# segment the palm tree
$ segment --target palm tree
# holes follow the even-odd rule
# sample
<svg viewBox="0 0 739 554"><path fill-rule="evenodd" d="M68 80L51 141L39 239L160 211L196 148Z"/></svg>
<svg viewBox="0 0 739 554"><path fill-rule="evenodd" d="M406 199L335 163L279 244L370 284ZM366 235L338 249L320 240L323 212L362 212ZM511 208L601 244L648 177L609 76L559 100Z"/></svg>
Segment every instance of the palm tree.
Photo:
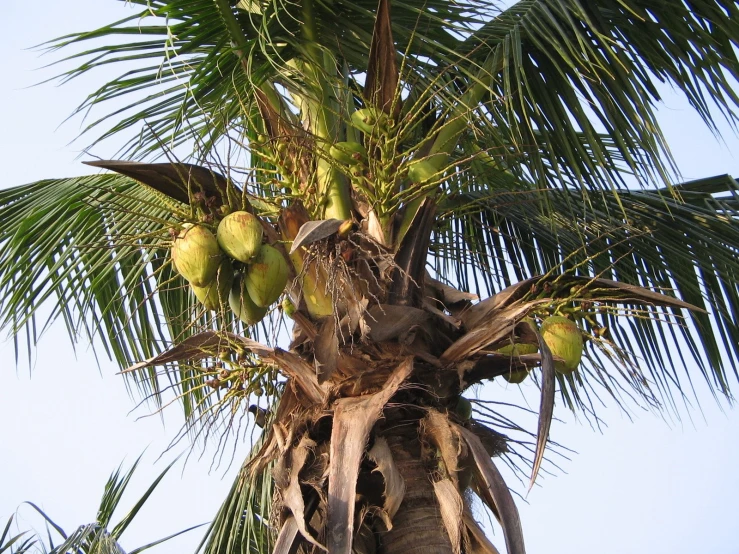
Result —
<svg viewBox="0 0 739 554"><path fill-rule="evenodd" d="M123 534L134 520L173 464L168 465L154 480L141 497L118 523L113 525L112 520L131 481L141 458L139 457L128 471L122 474L120 468L113 472L106 483L94 522L79 526L74 532L68 533L43 510L31 501L26 503L32 512L43 520L46 527L46 537L28 530L12 535L13 515L9 518L0 536L0 553L23 554L38 552L53 554L65 554L69 552L80 554L126 554L119 543ZM137 554L201 526L199 525L175 533L130 551L130 554Z"/></svg>
<svg viewBox="0 0 739 554"><path fill-rule="evenodd" d="M729 398L738 351L736 181L725 175L674 185L674 167L655 119L659 80L681 91L710 127L716 112L735 122L739 3L714 0L675 3L658 0L523 0L503 9L487 2L259 2L255 0L131 0L141 11L106 27L52 41L49 48L77 48L70 58L81 62L62 77L71 79L108 64L120 64L124 73L91 93L79 111L123 98L128 103L89 125L99 140L133 131L119 161L99 160L89 164L116 172L38 182L0 192L0 281L4 326L35 341L37 311L47 300L73 333L98 338L143 395L162 407L178 400L186 417L180 438L229 440L250 418L265 429L200 545L208 552L497 552L472 515L475 496L500 520L508 553L525 552L516 505L495 464L508 460L533 483L545 459L555 403L593 418L602 396L659 410L678 410L691 399L694 375L682 370L693 361L712 392ZM536 429L526 429L495 402L468 401L463 392L497 378L515 383L528 377L542 392ZM235 214L244 221L257 240L247 255L216 244L213 233ZM286 350L275 343L290 317L293 339Z"/></svg>

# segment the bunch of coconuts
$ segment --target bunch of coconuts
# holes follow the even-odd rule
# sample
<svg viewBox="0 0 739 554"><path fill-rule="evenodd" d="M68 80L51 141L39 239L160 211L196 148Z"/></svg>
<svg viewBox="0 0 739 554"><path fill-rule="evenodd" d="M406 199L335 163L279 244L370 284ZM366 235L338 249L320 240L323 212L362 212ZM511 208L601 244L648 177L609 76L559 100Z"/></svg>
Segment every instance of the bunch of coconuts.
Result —
<svg viewBox="0 0 739 554"><path fill-rule="evenodd" d="M171 252L176 269L189 283L196 297L209 310L221 310L225 305L229 305L234 314L247 325L254 325L264 317L268 309L281 295L287 283L289 272L286 260L276 248L263 243L263 226L257 217L245 211L235 211L226 216L219 222L215 236L204 224L185 224L175 239Z"/></svg>
<svg viewBox="0 0 739 554"><path fill-rule="evenodd" d="M582 333L574 322L563 316L551 316L543 320L539 330L545 343L549 348L553 356L559 358L563 361L555 361L555 370L563 375L571 374L576 370L580 363L584 347ZM515 357L539 352L538 345L534 338L534 342L515 342L511 339L510 343L496 350L497 353ZM528 375L529 371L525 369L520 370L513 370L503 375L504 379L510 383L520 384ZM533 326L534 321L526 318L525 322Z"/></svg>

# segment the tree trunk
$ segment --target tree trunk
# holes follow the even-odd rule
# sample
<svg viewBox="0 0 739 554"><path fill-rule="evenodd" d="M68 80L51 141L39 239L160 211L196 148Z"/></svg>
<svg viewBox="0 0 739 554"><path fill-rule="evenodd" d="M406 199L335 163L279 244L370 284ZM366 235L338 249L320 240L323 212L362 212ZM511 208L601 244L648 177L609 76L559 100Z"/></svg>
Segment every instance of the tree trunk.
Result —
<svg viewBox="0 0 739 554"><path fill-rule="evenodd" d="M397 513L393 519L393 528L381 536L379 553L384 554L452 554L452 548L441 518L431 479L421 459L421 447L417 437L393 435L386 437L392 452L395 463L404 480L406 488L404 499Z"/></svg>

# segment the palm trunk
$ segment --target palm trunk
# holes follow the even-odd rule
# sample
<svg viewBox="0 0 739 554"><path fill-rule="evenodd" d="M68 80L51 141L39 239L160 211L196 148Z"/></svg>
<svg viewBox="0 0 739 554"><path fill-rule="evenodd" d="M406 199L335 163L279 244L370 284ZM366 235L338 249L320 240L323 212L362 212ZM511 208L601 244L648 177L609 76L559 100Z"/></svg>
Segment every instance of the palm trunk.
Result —
<svg viewBox="0 0 739 554"><path fill-rule="evenodd" d="M431 479L421 459L421 448L418 439L397 435L387 437L396 465L405 483L406 491L403 501L397 514L393 519L393 528L380 537L380 554L451 554L452 548L441 518Z"/></svg>

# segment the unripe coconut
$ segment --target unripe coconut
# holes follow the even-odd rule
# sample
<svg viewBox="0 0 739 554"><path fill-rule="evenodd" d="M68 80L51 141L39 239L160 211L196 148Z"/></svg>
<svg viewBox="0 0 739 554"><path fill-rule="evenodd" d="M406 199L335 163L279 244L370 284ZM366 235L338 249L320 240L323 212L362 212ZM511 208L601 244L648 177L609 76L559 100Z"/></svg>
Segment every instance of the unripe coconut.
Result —
<svg viewBox="0 0 739 554"><path fill-rule="evenodd" d="M377 128L378 131L383 132L387 131L388 117L384 112L373 107L369 107L355 111L351 116L351 121L354 127L365 133L370 134Z"/></svg>
<svg viewBox="0 0 739 554"><path fill-rule="evenodd" d="M455 411L459 418L465 421L469 420L472 415L472 405L470 401L464 397L460 396L455 407Z"/></svg>
<svg viewBox="0 0 739 554"><path fill-rule="evenodd" d="M555 368L559 373L569 374L576 370L580 362L583 351L583 344L582 333L574 322L562 316L551 316L543 321L540 330L543 338L554 356L562 358L564 362L555 362Z"/></svg>
<svg viewBox="0 0 739 554"><path fill-rule="evenodd" d="M248 267L244 277L245 284L250 296L256 305L262 307L268 307L278 299L287 284L289 269L286 261L282 254L275 248L265 244L259 251L258 255Z"/></svg>
<svg viewBox="0 0 739 554"><path fill-rule="evenodd" d="M228 303L228 299L234 280L232 267L230 261L224 260L220 265L215 279L209 284L204 287L200 287L190 284L195 296L202 302L206 309L211 310L219 310L221 306Z"/></svg>
<svg viewBox="0 0 739 554"><path fill-rule="evenodd" d="M511 343L496 350L497 353L514 357L518 357L527 354L533 354L538 352L538 345L525 343L515 343L511 342ZM504 374L503 377L508 383L519 384L528 376L529 372L526 368L519 370L512 370Z"/></svg>
<svg viewBox="0 0 739 554"><path fill-rule="evenodd" d="M262 225L256 216L244 211L235 211L225 216L221 221L217 230L217 241L221 248L231 257L243 263L248 263L260 251L263 233Z"/></svg>
<svg viewBox="0 0 739 554"><path fill-rule="evenodd" d="M263 319L267 312L267 308L257 306L249 295L245 285L244 280L241 276L237 276L228 298L229 304L234 314L244 323L248 325L254 325Z"/></svg>
<svg viewBox="0 0 739 554"><path fill-rule="evenodd" d="M294 304L289 297L285 296L282 301L282 309L286 316L292 318L297 310L296 306Z"/></svg>
<svg viewBox="0 0 739 554"><path fill-rule="evenodd" d="M520 384L528 377L529 373L529 369L523 369L519 370L511 370L503 375L503 377L508 383L515 384Z"/></svg>
<svg viewBox="0 0 739 554"><path fill-rule="evenodd" d="M348 165L354 165L365 162L367 158L367 152L363 145L357 142L346 141L344 142L339 142L331 146L328 153L338 162Z"/></svg>
<svg viewBox="0 0 739 554"><path fill-rule="evenodd" d="M206 228L200 225L187 224L174 241L171 253L174 264L181 275L193 285L200 287L205 287L213 281L218 270L223 255L215 236Z"/></svg>

